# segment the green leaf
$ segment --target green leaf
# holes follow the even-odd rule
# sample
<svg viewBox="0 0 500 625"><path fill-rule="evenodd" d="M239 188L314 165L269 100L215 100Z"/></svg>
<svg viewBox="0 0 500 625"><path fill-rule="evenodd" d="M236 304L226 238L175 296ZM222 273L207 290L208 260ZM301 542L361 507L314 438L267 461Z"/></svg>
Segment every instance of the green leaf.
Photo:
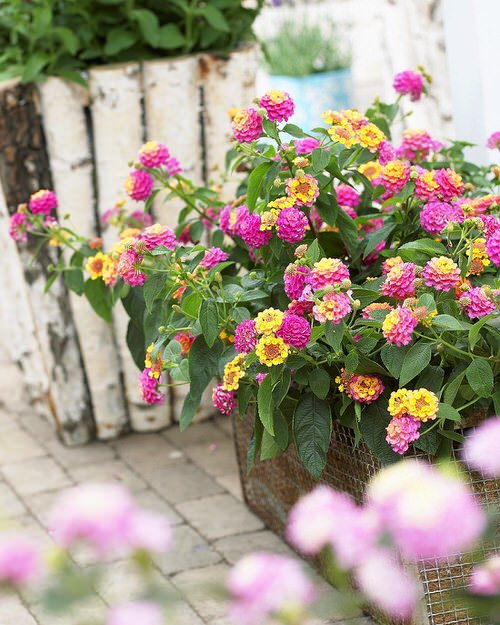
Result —
<svg viewBox="0 0 500 625"><path fill-rule="evenodd" d="M487 315L478 321L470 328L469 332L468 337L470 348L472 351L480 335L480 331L485 324L492 318L492 315Z"/></svg>
<svg viewBox="0 0 500 625"><path fill-rule="evenodd" d="M385 223L382 227L367 235L365 239L366 242L364 248L363 256L365 257L369 255L377 246L377 245L383 241L385 241L395 228L396 226L394 223L390 222L389 223Z"/></svg>
<svg viewBox="0 0 500 625"><path fill-rule="evenodd" d="M106 55L111 56L115 55L122 51L131 47L135 43L137 38L134 33L124 28L114 28L108 32L104 49Z"/></svg>
<svg viewBox="0 0 500 625"><path fill-rule="evenodd" d="M61 27L53 30L61 40L64 46L69 53L69 54L74 55L76 54L79 48L79 40L75 33L68 28Z"/></svg>
<svg viewBox="0 0 500 625"><path fill-rule="evenodd" d="M197 292L192 292L183 297L181 304L181 310L188 318L193 319L197 319L200 308L203 300L201 295Z"/></svg>
<svg viewBox="0 0 500 625"><path fill-rule="evenodd" d="M329 404L319 399L313 393L306 393L297 404L293 421L293 431L298 454L305 467L315 478L319 478L326 464L327 452L330 444L332 429L332 421Z"/></svg>
<svg viewBox="0 0 500 625"><path fill-rule="evenodd" d="M262 439L264 430L261 421L256 414L254 425L254 429L247 451L247 473L249 473L253 467L258 454L261 448Z"/></svg>
<svg viewBox="0 0 500 625"><path fill-rule="evenodd" d="M327 321L325 325L325 339L328 344L336 353L340 351L345 328L344 321L339 324L334 324L330 321Z"/></svg>
<svg viewBox="0 0 500 625"><path fill-rule="evenodd" d="M355 255L360 243L356 225L352 218L343 210L339 210L337 217L336 224L339 228L342 241L350 254L353 256Z"/></svg>
<svg viewBox="0 0 500 625"><path fill-rule="evenodd" d="M467 380L475 393L481 397L490 397L493 391L494 379L491 367L485 360L476 359L470 363L465 372Z"/></svg>
<svg viewBox="0 0 500 625"><path fill-rule="evenodd" d="M441 440L439 433L434 429L426 434L425 430L421 428L420 434L420 438L413 442L413 446L423 451L431 456L433 456L437 453ZM431 423L428 427L432 427Z"/></svg>
<svg viewBox="0 0 500 625"><path fill-rule="evenodd" d="M393 451L385 439L387 435L386 428L389 423L391 418L387 411L382 407L381 402L375 402L365 408L359 426L364 441L370 450L383 465L392 463L400 459L400 455Z"/></svg>
<svg viewBox="0 0 500 625"><path fill-rule="evenodd" d="M444 371L441 367L437 366L430 365L423 370L416 384L416 388L425 388L439 396L441 390L442 384L444 377Z"/></svg>
<svg viewBox="0 0 500 625"><path fill-rule="evenodd" d="M207 4L199 10L199 13L204 16L208 23L215 29L219 31L227 33L231 30L229 25L223 13L216 7L210 4Z"/></svg>
<svg viewBox="0 0 500 625"><path fill-rule="evenodd" d="M189 424L195 416L201 401L201 397L193 397L189 392L185 398L183 404L179 420L179 427L182 432Z"/></svg>
<svg viewBox="0 0 500 625"><path fill-rule="evenodd" d="M159 29L157 40L157 47L168 50L179 48L183 46L185 42L185 38L180 31L177 25L173 23L170 23L163 26Z"/></svg>
<svg viewBox="0 0 500 625"><path fill-rule="evenodd" d="M157 15L148 9L136 9L131 12L131 14L138 24L142 35L147 43L154 47L157 46L159 33L159 21Z"/></svg>
<svg viewBox="0 0 500 625"><path fill-rule="evenodd" d="M316 238L309 246L307 250L306 257L313 263L317 262L323 256L323 252Z"/></svg>
<svg viewBox="0 0 500 625"><path fill-rule="evenodd" d="M108 323L111 323L112 319L111 310L112 310L111 299L111 291L104 283L101 278L94 280L89 279L85 282L84 291L85 296L96 313Z"/></svg>
<svg viewBox="0 0 500 625"><path fill-rule="evenodd" d="M286 124L283 128L283 132L284 132L295 138L302 138L307 136L304 132L299 126L292 124Z"/></svg>
<svg viewBox="0 0 500 625"><path fill-rule="evenodd" d="M463 380L465 376L465 371L462 371L452 380L445 386L444 391L443 398L445 403L452 405L457 395Z"/></svg>
<svg viewBox="0 0 500 625"><path fill-rule="evenodd" d="M322 172L326 168L330 161L331 156L329 151L322 148L315 148L312 153L311 158L312 166L316 174Z"/></svg>
<svg viewBox="0 0 500 625"><path fill-rule="evenodd" d="M257 166L251 173L248 179L247 200L247 206L252 212L255 207L258 198L260 194L264 179L268 171L271 166L271 162L264 162Z"/></svg>
<svg viewBox="0 0 500 625"><path fill-rule="evenodd" d="M382 361L389 372L394 378L398 379L400 375L404 360L409 348L404 346L400 347L388 343L383 346L380 354Z"/></svg>
<svg viewBox="0 0 500 625"><path fill-rule="evenodd" d="M208 346L203 336L199 335L195 340L191 346L189 353L189 372L191 383L190 390L190 394L194 399L199 399L213 377L217 374L219 361L224 348L222 341L217 340L212 347Z"/></svg>
<svg viewBox="0 0 500 625"><path fill-rule="evenodd" d="M165 285L165 277L163 273L153 273L152 275L148 276L148 278L145 282L143 288L144 299L145 305L147 310L150 311L154 302L159 296Z"/></svg>
<svg viewBox="0 0 500 625"><path fill-rule="evenodd" d="M404 386L415 377L429 365L432 355L432 350L429 344L422 341L417 343L410 348L405 356L401 369L399 380L400 385Z"/></svg>
<svg viewBox="0 0 500 625"><path fill-rule="evenodd" d="M262 123L263 127L264 130L267 135L277 141L279 141L279 136L277 128L275 123L268 119L263 119Z"/></svg>
<svg viewBox="0 0 500 625"><path fill-rule="evenodd" d="M459 412L454 408L450 405L445 403L439 403L439 406L437 414L437 418L441 420L451 420L455 422L460 422L461 416Z"/></svg>
<svg viewBox="0 0 500 625"><path fill-rule="evenodd" d="M261 383L258 390L257 397L258 409L259 417L266 431L272 436L274 435L273 410L272 380L270 374L268 374Z"/></svg>
<svg viewBox="0 0 500 625"><path fill-rule="evenodd" d="M284 370L281 378L273 390L273 400L275 408L279 407L284 400L287 395L290 386L291 378L291 373L289 369Z"/></svg>
<svg viewBox="0 0 500 625"><path fill-rule="evenodd" d="M446 314L438 315L432 319L432 325L437 328L442 330L455 331L463 331L468 330L469 324L462 322L454 317L450 315Z"/></svg>
<svg viewBox="0 0 500 625"><path fill-rule="evenodd" d="M353 349L354 350L350 351L346 357L345 362L345 366L346 370L351 372L355 372L359 364L359 357L357 352Z"/></svg>
<svg viewBox="0 0 500 625"><path fill-rule="evenodd" d="M133 319L130 319L127 327L126 342L135 364L140 371L144 368L144 363L146 347L145 342L145 336L142 327L135 323Z"/></svg>
<svg viewBox="0 0 500 625"><path fill-rule="evenodd" d="M426 260L431 257L436 256L442 256L447 254L446 248L441 244L430 238L424 238L404 244L398 248L398 254L406 261L419 262L423 259Z"/></svg>
<svg viewBox="0 0 500 625"><path fill-rule="evenodd" d="M248 410L248 406L253 394L253 388L249 385L240 383L237 396L238 406L238 413L240 416L244 416Z"/></svg>
<svg viewBox="0 0 500 625"><path fill-rule="evenodd" d="M199 312L199 319L202 331L208 346L212 347L219 334L218 321L218 310L216 302L212 299L207 299L202 302Z"/></svg>
<svg viewBox="0 0 500 625"><path fill-rule="evenodd" d="M330 381L330 376L325 369L321 368L315 368L310 372L309 377L309 385L312 391L317 397L321 399L325 399L328 394L330 387L331 379Z"/></svg>
<svg viewBox="0 0 500 625"><path fill-rule="evenodd" d="M44 68L48 64L49 60L48 55L42 52L34 52L30 57L24 68L21 78L22 82L25 83L30 82L38 78Z"/></svg>
<svg viewBox="0 0 500 625"><path fill-rule="evenodd" d="M65 270L63 274L65 282L69 289L70 289L78 295L82 295L84 292L84 278L82 270L78 268L71 269Z"/></svg>

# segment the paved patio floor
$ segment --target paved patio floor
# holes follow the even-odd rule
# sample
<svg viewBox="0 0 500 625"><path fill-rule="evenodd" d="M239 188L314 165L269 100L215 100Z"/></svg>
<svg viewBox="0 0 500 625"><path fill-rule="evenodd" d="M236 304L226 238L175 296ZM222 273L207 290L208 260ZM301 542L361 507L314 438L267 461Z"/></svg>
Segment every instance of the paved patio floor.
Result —
<svg viewBox="0 0 500 625"><path fill-rule="evenodd" d="M242 499L229 420L225 418L193 425L181 434L176 426L158 434L134 434L110 443L96 443L76 449L68 449L57 441L49 425L37 416L16 417L0 412L0 513L12 523L47 543L51 540L47 530L47 514L56 495L72 485L88 481L106 481L124 483L144 507L164 512L175 526L174 547L158 562L157 583L167 591L179 592L184 596L169 621L181 625L229 625L223 602L207 596L206 586L223 580L230 566L246 553L257 550L291 553L286 545L265 527L259 519L247 510ZM99 597L94 603L57 618L45 613L35 592L12 596L0 591L0 625L102 625L107 605L135 598L137 589L134 576L125 561L116 561L99 586ZM343 622L347 625L369 625L369 619L358 617ZM340 614L331 614L327 622L342 623ZM77 556L83 566L88 564L88 553ZM335 590L328 588L324 591L335 597Z"/></svg>

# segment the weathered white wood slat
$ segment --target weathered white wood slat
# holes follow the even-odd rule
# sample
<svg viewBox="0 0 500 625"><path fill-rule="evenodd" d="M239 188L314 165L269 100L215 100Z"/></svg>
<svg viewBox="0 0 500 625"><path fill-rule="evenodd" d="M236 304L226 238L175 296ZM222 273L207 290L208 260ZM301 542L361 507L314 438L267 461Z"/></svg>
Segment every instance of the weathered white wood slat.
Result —
<svg viewBox="0 0 500 625"><path fill-rule="evenodd" d="M34 241L30 240L27 244L18 248L22 275L31 310L34 330L48 382L45 401L61 438L70 446L87 442L93 434L94 426L85 373L82 364L78 340L67 298L67 291L62 281L56 281L49 292L45 294L45 287L49 272L49 265L57 263L59 253L53 249L43 249L33 264L33 255L36 248ZM39 97L34 85L13 84L0 89L0 151L2 186L5 200L4 205L10 214L15 211L17 204L27 199L32 192L41 187L49 188L52 183L39 111ZM5 300L17 287L11 284ZM13 280L22 280L19 276L13 275ZM26 378L30 381L30 371Z"/></svg>
<svg viewBox="0 0 500 625"><path fill-rule="evenodd" d="M125 197L123 185L128 170L127 162L135 158L138 150L143 141L142 112L141 102L142 94L141 74L139 64L128 64L92 69L89 73L89 77L98 193L98 208L100 214L115 204L118 199ZM139 431L156 430L169 424L169 406L148 406L141 399L138 384L139 372L130 355L126 343L126 337L128 318L124 310L118 305L114 314L117 341L122 364L132 429ZM105 235L105 241L108 248L117 238L109 230ZM127 200L127 206L131 207L134 203Z"/></svg>
<svg viewBox="0 0 500 625"><path fill-rule="evenodd" d="M57 78L50 78L40 86L42 112L54 186L59 200L59 213L69 216L68 226L84 237L92 237L97 234L94 207L93 173L92 158L83 105L86 94L82 88ZM94 414L97 437L101 439L116 437L127 427L128 419L124 399L120 373L120 364L111 326L97 316L85 298L70 292L70 302L82 352Z"/></svg>
<svg viewBox="0 0 500 625"><path fill-rule="evenodd" d="M2 348L13 366L18 366L23 376L22 391L22 402L14 406L9 405L10 398L2 395L2 402L6 408L21 412L29 409L43 412L44 416L50 416L46 402L49 386L49 380L37 333L29 296L27 290L23 269L16 244L10 238L8 234L9 217L3 193L0 186L0 246L4 259L4 266L0 274L0 292L2 296L2 304L0 308L0 323ZM11 384L15 381L10 379L7 383Z"/></svg>
<svg viewBox="0 0 500 625"><path fill-rule="evenodd" d="M203 117L204 129L206 174L208 182L212 181L219 183L225 169L225 159L226 153L231 146L231 128L229 110L236 107L246 108L252 105L252 101L256 95L257 46L250 45L240 50L235 52L227 59L220 58L214 55L208 54L200 55L200 76L203 92L204 112ZM223 199L231 199L238 184L238 177L236 173L231 179L223 185Z"/></svg>
<svg viewBox="0 0 500 625"><path fill-rule="evenodd" d="M199 71L197 55L173 60L160 60L146 61L143 65L144 99L147 140L155 140L165 143L173 156L179 160L184 174L198 184L202 182L203 159L201 141ZM165 202L160 193L155 204L155 216L162 224L172 227L177 226L177 216L183 205L178 201Z"/></svg>

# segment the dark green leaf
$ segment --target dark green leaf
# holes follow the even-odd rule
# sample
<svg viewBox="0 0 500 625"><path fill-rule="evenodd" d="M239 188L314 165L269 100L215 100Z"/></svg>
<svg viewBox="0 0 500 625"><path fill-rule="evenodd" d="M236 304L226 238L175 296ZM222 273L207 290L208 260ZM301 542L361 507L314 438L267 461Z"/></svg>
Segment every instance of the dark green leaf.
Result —
<svg viewBox="0 0 500 625"><path fill-rule="evenodd" d="M111 312L112 308L111 301L111 291L104 283L101 278L94 280L89 279L85 282L84 289L84 294L95 312L107 322L111 323L112 319Z"/></svg>
<svg viewBox="0 0 500 625"><path fill-rule="evenodd" d="M306 393L299 402L295 411L293 423L294 438L298 454L306 469L316 478L320 476L326 464L327 452L330 444L332 429L332 420L329 406L325 401L318 399L313 393Z"/></svg>
<svg viewBox="0 0 500 625"><path fill-rule="evenodd" d="M437 328L442 330L455 331L462 331L467 330L470 324L465 323L450 315L442 314L438 315L432 319L432 325Z"/></svg>
<svg viewBox="0 0 500 625"><path fill-rule="evenodd" d="M370 450L379 461L383 464L389 464L398 460L401 457L393 451L385 439L387 434L386 428L390 421L391 417L383 407L381 402L375 402L367 406L363 413L359 426L364 441Z"/></svg>
<svg viewBox="0 0 500 625"><path fill-rule="evenodd" d="M157 15L148 9L136 9L131 12L131 14L137 22L143 37L150 45L154 47L158 45L159 27L159 21Z"/></svg>
<svg viewBox="0 0 500 625"><path fill-rule="evenodd" d="M323 148L317 148L313 150L311 157L312 161L312 166L316 174L322 172L330 162L330 152Z"/></svg>
<svg viewBox="0 0 500 625"><path fill-rule="evenodd" d="M193 398L199 399L213 377L217 374L219 361L223 351L223 342L217 339L212 348L208 346L203 336L198 336L191 346L189 353L189 371L191 383L190 389L190 393Z"/></svg>
<svg viewBox="0 0 500 625"><path fill-rule="evenodd" d="M230 32L230 27L222 12L218 8L211 4L207 4L198 11L202 14L210 25L215 29L222 32Z"/></svg>
<svg viewBox="0 0 500 625"><path fill-rule="evenodd" d="M325 325L325 339L329 346L330 345L335 352L339 352L341 348L345 327L344 321L339 324L334 324L330 321L327 321Z"/></svg>
<svg viewBox="0 0 500 625"><path fill-rule="evenodd" d="M410 348L405 356L401 369L399 380L401 386L405 386L410 381L423 371L429 364L432 356L432 351L431 346L427 343L422 341L417 343Z"/></svg>
<svg viewBox="0 0 500 625"><path fill-rule="evenodd" d="M182 47L186 40L175 23L171 23L163 26L159 29L157 40L157 47L168 50Z"/></svg>
<svg viewBox="0 0 500 625"><path fill-rule="evenodd" d="M312 391L317 397L321 399L325 399L328 394L330 387L330 376L325 369L318 367L310 371L309 378L309 385Z"/></svg>
<svg viewBox="0 0 500 625"><path fill-rule="evenodd" d="M490 397L493 391L494 379L492 370L490 364L484 360L475 359L470 363L466 370L466 378L474 392L481 397Z"/></svg>
<svg viewBox="0 0 500 625"><path fill-rule="evenodd" d="M212 347L219 334L218 321L218 311L216 302L212 299L207 299L202 302L199 312L199 320L203 334L208 346Z"/></svg>
<svg viewBox="0 0 500 625"><path fill-rule="evenodd" d="M159 296L161 292L165 285L165 277L163 273L152 273L145 282L143 288L144 300L146 309L150 311L154 302Z"/></svg>
<svg viewBox="0 0 500 625"><path fill-rule="evenodd" d="M82 270L77 268L65 270L64 273L64 280L69 289L70 289L78 295L82 295L84 292L84 278Z"/></svg>
<svg viewBox="0 0 500 625"><path fill-rule="evenodd" d="M131 47L136 41L136 35L132 32L124 28L114 28L108 32L104 50L106 55L111 56Z"/></svg>
<svg viewBox="0 0 500 625"><path fill-rule="evenodd" d="M258 198L260 194L264 179L271 165L271 162L264 162L259 165L253 170L248 179L247 201L247 205L251 211L254 209Z"/></svg>
<svg viewBox="0 0 500 625"><path fill-rule="evenodd" d="M48 55L42 52L34 52L30 57L24 68L21 78L22 82L25 83L30 82L38 78L42 71L44 67L48 64L49 60Z"/></svg>
<svg viewBox="0 0 500 625"><path fill-rule="evenodd" d="M461 420L461 416L459 412L454 408L450 405L445 403L440 403L438 409L437 418L442 420L446 420L446 419L458 422Z"/></svg>
<svg viewBox="0 0 500 625"><path fill-rule="evenodd" d="M268 374L259 386L257 397L258 409L259 417L265 429L270 435L274 435L273 410L272 380L270 374Z"/></svg>
<svg viewBox="0 0 500 625"><path fill-rule="evenodd" d="M470 348L472 351L480 335L480 332L483 326L491 319L491 315L487 315L478 321L470 328L469 332L468 337Z"/></svg>
<svg viewBox="0 0 500 625"><path fill-rule="evenodd" d="M465 371L462 371L452 380L445 386L443 398L445 403L449 404L453 404L461 385L463 380L465 376Z"/></svg>
<svg viewBox="0 0 500 625"><path fill-rule="evenodd" d="M387 369L394 378L398 379L400 375L404 360L409 348L404 346L400 347L388 343L383 346L380 354L382 361Z"/></svg>
<svg viewBox="0 0 500 625"><path fill-rule="evenodd" d="M143 329L131 319L128 324L126 339L127 345L134 361L138 369L141 370L144 368L145 351L146 351L145 338Z"/></svg>
<svg viewBox="0 0 500 625"><path fill-rule="evenodd" d="M262 439L264 430L261 422L257 415L255 415L254 429L247 451L247 473L249 473L253 467L256 459L260 451L261 447Z"/></svg>

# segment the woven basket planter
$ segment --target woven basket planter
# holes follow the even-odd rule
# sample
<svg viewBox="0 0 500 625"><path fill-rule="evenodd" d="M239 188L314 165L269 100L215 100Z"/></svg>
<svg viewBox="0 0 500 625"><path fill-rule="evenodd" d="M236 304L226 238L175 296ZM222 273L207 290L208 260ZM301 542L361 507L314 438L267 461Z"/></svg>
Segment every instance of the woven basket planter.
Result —
<svg viewBox="0 0 500 625"><path fill-rule="evenodd" d="M251 472L247 473L247 449L253 428L253 417L249 416L242 420L235 416L233 420L236 448L244 497L248 505L266 524L271 530L283 537L287 517L290 509L299 498L313 489L318 484L302 465L293 447L280 457L255 464ZM481 625L481 621L471 616L458 605L450 592L466 588L472 566L470 559L463 556L453 560L436 563L431 561L419 562L417 568L422 587L421 612L411 621L411 625ZM367 482L380 468L380 463L362 442L356 449L352 430L334 421L333 432L333 441L329 451L327 464L320 480L335 489L350 494L357 502L361 503ZM500 499L500 480L485 480L476 474L468 474L473 490L484 505L498 507ZM396 623L374 612L371 616L382 625L396 625ZM495 544L489 546L488 552L499 550L500 536L496 536Z"/></svg>

